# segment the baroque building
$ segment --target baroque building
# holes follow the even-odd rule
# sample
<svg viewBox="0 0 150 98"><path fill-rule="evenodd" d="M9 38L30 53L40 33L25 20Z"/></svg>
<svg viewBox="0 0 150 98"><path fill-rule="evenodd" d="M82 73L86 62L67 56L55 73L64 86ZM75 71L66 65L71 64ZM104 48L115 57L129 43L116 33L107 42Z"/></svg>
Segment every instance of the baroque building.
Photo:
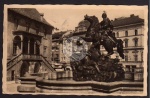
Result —
<svg viewBox="0 0 150 98"><path fill-rule="evenodd" d="M54 28L54 27L45 20L43 16L45 15L40 13L35 9L33 8L9 8L7 12L8 12L7 25L7 80L9 81L14 80L16 76L19 77L25 76L29 74L40 73L46 71L52 72L54 70L51 65L51 52L52 32Z"/></svg>

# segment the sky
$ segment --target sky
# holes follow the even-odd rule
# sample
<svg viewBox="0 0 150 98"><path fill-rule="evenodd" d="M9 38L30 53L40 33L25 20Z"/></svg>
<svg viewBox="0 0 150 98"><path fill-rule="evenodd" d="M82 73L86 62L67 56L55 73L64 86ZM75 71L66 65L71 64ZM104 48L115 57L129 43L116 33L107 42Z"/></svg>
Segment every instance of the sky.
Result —
<svg viewBox="0 0 150 98"><path fill-rule="evenodd" d="M90 16L91 15L95 15L99 20L100 21L102 20L101 16L104 10L106 12L108 17L110 20L114 20L115 18L124 17L128 17L132 14L140 16L139 17L144 19L144 8L136 6L103 6L85 5L74 5L76 6L68 5L69 6L63 5L48 5L50 6L40 7L36 7L36 8L40 13L44 13L44 17L50 24L54 26L54 27L59 29L59 31L72 30L74 30L78 25L78 23L84 19L84 15L86 15L86 14Z"/></svg>

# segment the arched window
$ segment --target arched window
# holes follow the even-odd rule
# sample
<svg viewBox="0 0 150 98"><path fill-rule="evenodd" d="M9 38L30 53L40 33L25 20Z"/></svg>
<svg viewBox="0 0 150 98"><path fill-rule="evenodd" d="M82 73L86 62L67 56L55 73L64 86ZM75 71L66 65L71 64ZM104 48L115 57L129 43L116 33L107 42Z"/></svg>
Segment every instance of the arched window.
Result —
<svg viewBox="0 0 150 98"><path fill-rule="evenodd" d="M125 61L128 61L128 55L125 56Z"/></svg>
<svg viewBox="0 0 150 98"><path fill-rule="evenodd" d="M125 44L125 47L128 47L128 39L126 39L124 40Z"/></svg>
<svg viewBox="0 0 150 98"><path fill-rule="evenodd" d="M13 41L13 54L16 55L20 53L21 53L21 38L18 36L16 36Z"/></svg>
<svg viewBox="0 0 150 98"><path fill-rule="evenodd" d="M134 46L138 46L138 38L134 38L133 40L134 42Z"/></svg>
<svg viewBox="0 0 150 98"><path fill-rule="evenodd" d="M116 37L119 37L119 32L117 32L116 35Z"/></svg>
<svg viewBox="0 0 150 98"><path fill-rule="evenodd" d="M17 43L14 42L13 45L13 55L16 55L17 51Z"/></svg>
<svg viewBox="0 0 150 98"><path fill-rule="evenodd" d="M138 40L139 39L135 40L135 46L138 46Z"/></svg>
<svg viewBox="0 0 150 98"><path fill-rule="evenodd" d="M125 31L125 35L127 38L128 35L128 31Z"/></svg>
<svg viewBox="0 0 150 98"><path fill-rule="evenodd" d="M136 29L135 31L135 35L138 35L138 30Z"/></svg>

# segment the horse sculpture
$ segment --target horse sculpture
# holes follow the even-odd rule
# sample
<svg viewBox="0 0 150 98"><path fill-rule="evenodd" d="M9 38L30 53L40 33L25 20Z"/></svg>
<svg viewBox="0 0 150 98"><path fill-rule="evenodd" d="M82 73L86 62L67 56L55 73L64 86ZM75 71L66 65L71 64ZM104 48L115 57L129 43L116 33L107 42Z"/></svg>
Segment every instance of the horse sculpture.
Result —
<svg viewBox="0 0 150 98"><path fill-rule="evenodd" d="M122 59L124 59L123 48L123 41L121 39L117 39L117 43L119 44L115 45L115 44L111 39L109 36L104 34L105 32L105 31L100 29L100 26L98 18L95 16L88 16L86 15L84 20L86 20L90 22L90 26L88 27L86 37L88 37L92 40L89 40L92 41L93 45L95 45L99 50L100 45L103 45L105 49L108 53L106 56L109 56L113 54L113 48L117 46L117 51ZM87 42L86 38L82 38L85 39ZM103 42L102 40L103 38Z"/></svg>
<svg viewBox="0 0 150 98"><path fill-rule="evenodd" d="M87 16L86 14L85 19L86 20L90 22L90 26L88 27L87 32L85 37L81 37L86 41L89 42L92 42L92 44L90 48L87 53L87 56L81 60L79 61L75 61L71 62L71 66L73 70L73 79L77 81L82 81L93 80L103 82L108 82L112 81L121 80L124 78L124 71L122 65L123 64L118 64L119 60L117 59L110 59L109 56L110 55L113 53L113 47L115 47L114 43L111 40L107 35L105 35L101 34L105 31L100 30L99 27L100 25L97 17L93 16ZM119 54L122 58L124 58L123 51L123 44L122 40L118 39L117 42L118 40L117 50ZM106 56L101 54L100 49L100 45L103 45L106 50L108 53ZM102 40L103 38L103 42Z"/></svg>

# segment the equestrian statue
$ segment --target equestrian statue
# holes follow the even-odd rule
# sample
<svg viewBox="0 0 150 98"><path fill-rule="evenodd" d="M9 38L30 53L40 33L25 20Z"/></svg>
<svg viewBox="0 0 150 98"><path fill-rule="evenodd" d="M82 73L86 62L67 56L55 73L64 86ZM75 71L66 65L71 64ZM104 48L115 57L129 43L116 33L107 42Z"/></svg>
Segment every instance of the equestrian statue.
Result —
<svg viewBox="0 0 150 98"><path fill-rule="evenodd" d="M84 16L84 20L88 21L90 24L90 25L87 30L85 37L80 37L83 39L87 42L92 42L92 43L88 51L87 50L87 54L82 60L78 61L73 61L71 62L71 66L73 70L73 79L77 81L82 81L93 80L103 82L110 82L114 81L121 80L124 78L124 72L122 64L119 64L119 60L117 56L115 59L111 59L110 56L114 53L113 48L117 47L117 51L119 55L122 59L124 59L123 48L123 41L120 39L116 39L113 30L113 26L106 13L104 12L102 15L103 20L100 23L96 16L90 16L86 15ZM105 55L101 53L100 46L102 45L108 53Z"/></svg>

